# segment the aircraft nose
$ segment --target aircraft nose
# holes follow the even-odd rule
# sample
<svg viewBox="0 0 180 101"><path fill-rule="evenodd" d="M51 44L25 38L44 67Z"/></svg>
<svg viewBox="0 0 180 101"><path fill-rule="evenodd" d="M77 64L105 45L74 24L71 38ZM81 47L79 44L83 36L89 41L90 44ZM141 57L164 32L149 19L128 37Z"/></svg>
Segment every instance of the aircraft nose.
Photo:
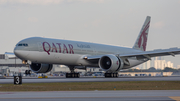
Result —
<svg viewBox="0 0 180 101"><path fill-rule="evenodd" d="M14 55L15 53L16 57L20 57L20 53L18 49L17 48L16 46L14 49Z"/></svg>
<svg viewBox="0 0 180 101"><path fill-rule="evenodd" d="M17 57L23 60L24 59L27 57L27 53L22 50L19 50L17 46L14 48L14 53L16 56Z"/></svg>

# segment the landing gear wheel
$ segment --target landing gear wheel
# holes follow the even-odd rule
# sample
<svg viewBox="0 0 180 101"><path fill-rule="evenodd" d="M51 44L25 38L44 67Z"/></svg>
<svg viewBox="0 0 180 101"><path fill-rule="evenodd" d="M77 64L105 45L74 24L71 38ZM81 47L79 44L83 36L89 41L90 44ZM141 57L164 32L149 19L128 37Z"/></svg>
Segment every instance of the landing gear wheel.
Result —
<svg viewBox="0 0 180 101"><path fill-rule="evenodd" d="M32 71L30 70L28 70L28 74L31 75Z"/></svg>
<svg viewBox="0 0 180 101"><path fill-rule="evenodd" d="M114 73L111 73L111 77L114 77Z"/></svg>
<svg viewBox="0 0 180 101"><path fill-rule="evenodd" d="M115 75L112 77L117 77L117 74L116 73L112 73Z"/></svg>
<svg viewBox="0 0 180 101"><path fill-rule="evenodd" d="M31 75L32 71L30 70L25 70L25 74L27 75Z"/></svg>
<svg viewBox="0 0 180 101"><path fill-rule="evenodd" d="M105 73L105 77L107 78L108 77L112 77L114 75L111 73Z"/></svg>
<svg viewBox="0 0 180 101"><path fill-rule="evenodd" d="M116 76L118 79L119 75L118 72Z"/></svg>
<svg viewBox="0 0 180 101"><path fill-rule="evenodd" d="M72 78L76 77L75 76L73 72L72 74Z"/></svg>
<svg viewBox="0 0 180 101"><path fill-rule="evenodd" d="M105 78L107 77L107 73L104 74Z"/></svg>
<svg viewBox="0 0 180 101"><path fill-rule="evenodd" d="M25 74L27 75L28 74L28 70L25 70Z"/></svg>
<svg viewBox="0 0 180 101"><path fill-rule="evenodd" d="M73 73L75 74L75 78L77 78L77 73Z"/></svg>
<svg viewBox="0 0 180 101"><path fill-rule="evenodd" d="M80 76L80 74L79 73L75 73L75 78L79 78Z"/></svg>
<svg viewBox="0 0 180 101"><path fill-rule="evenodd" d="M105 75L103 76L107 77L105 78L110 77L114 78L119 76L118 73L105 73Z"/></svg>
<svg viewBox="0 0 180 101"><path fill-rule="evenodd" d="M69 78L68 73L66 73L66 78Z"/></svg>
<svg viewBox="0 0 180 101"><path fill-rule="evenodd" d="M78 73L66 73L66 78L79 78L80 76L80 74Z"/></svg>
<svg viewBox="0 0 180 101"><path fill-rule="evenodd" d="M77 78L81 77L80 76L79 72L77 75Z"/></svg>

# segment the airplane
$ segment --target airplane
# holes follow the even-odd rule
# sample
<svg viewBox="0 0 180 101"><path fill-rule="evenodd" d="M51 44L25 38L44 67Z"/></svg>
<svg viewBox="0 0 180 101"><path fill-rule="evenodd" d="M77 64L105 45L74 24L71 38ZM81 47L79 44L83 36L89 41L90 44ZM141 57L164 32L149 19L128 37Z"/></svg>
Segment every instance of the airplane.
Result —
<svg viewBox="0 0 180 101"><path fill-rule="evenodd" d="M25 72L28 73L32 72L39 73L46 73L51 71L53 67L53 64L65 65L68 66L71 72L70 73L66 73L66 78L79 78L80 74L75 72L74 69L78 68L85 69L88 67L101 68L104 72L105 70L105 77L118 77L118 73L119 71L124 69L128 69L143 63L149 60L153 57L170 55L174 56L178 54L180 54L180 48L160 49L161 50L146 51L146 48L151 17L147 16L133 47L131 48L123 47L108 45L93 43L66 40L38 37L32 37L24 39L17 43L16 47L14 49L14 53L17 57L21 59L24 64L30 63L29 64L31 71L27 71Z"/></svg>

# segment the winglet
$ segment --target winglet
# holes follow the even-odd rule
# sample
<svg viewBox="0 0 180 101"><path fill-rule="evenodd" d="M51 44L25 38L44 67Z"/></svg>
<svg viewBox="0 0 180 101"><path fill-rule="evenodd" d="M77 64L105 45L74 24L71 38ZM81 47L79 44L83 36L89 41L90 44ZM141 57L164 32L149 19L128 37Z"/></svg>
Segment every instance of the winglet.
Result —
<svg viewBox="0 0 180 101"><path fill-rule="evenodd" d="M143 51L146 51L146 47L147 43L148 35L150 25L150 21L151 17L149 16L147 16L145 21L138 36L136 41L133 47L135 49Z"/></svg>

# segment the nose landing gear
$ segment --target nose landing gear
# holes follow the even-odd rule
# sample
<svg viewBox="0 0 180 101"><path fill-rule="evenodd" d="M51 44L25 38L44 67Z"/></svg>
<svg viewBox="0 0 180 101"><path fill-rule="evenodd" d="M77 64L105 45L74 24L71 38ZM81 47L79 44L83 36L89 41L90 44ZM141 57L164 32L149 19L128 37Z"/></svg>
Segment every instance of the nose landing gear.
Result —
<svg viewBox="0 0 180 101"><path fill-rule="evenodd" d="M30 70L25 70L25 74L27 75L31 75L32 71Z"/></svg>

